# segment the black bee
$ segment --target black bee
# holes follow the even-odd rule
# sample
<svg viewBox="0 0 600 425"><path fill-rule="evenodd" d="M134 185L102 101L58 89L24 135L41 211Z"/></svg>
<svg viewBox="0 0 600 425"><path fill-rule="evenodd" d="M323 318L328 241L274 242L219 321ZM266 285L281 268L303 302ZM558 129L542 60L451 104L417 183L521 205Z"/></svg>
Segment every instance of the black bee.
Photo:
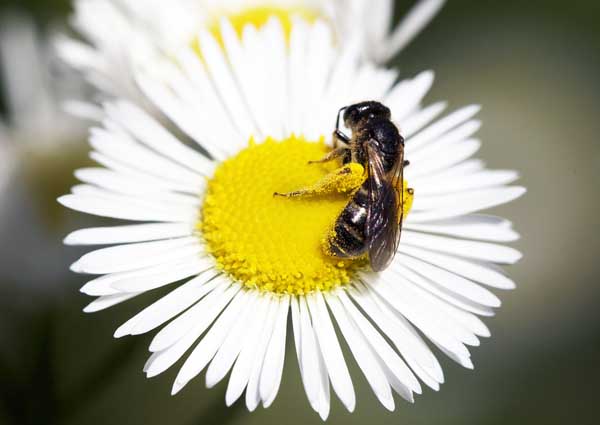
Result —
<svg viewBox="0 0 600 425"><path fill-rule="evenodd" d="M404 208L403 171L408 162L404 161L404 140L395 124L391 120L391 110L381 103L373 101L367 101L343 108L339 111L334 134L334 150L321 161L342 157L344 164L350 162L361 163L367 172L367 178L337 219L334 228L334 232L328 240L328 250L331 255L342 258L353 258L368 254L371 267L374 271L381 271L390 265L399 245ZM340 117L343 111L344 125L352 131L352 137L348 137L340 129Z"/></svg>
<svg viewBox="0 0 600 425"><path fill-rule="evenodd" d="M399 245L404 208L404 191L403 170L409 163L404 160L404 140L395 124L391 120L391 110L377 101L368 101L341 108L338 114L334 134L334 149L321 160L312 162L322 163L341 158L343 163L355 162L361 164L367 172L367 178L336 220L333 231L326 241L325 251L330 255L340 258L357 258L368 254L371 267L374 271L384 270L391 262ZM344 125L352 131L352 137L345 135L340 129L340 119L343 114ZM302 196L306 191L296 191L283 196ZM407 190L412 194L412 189Z"/></svg>

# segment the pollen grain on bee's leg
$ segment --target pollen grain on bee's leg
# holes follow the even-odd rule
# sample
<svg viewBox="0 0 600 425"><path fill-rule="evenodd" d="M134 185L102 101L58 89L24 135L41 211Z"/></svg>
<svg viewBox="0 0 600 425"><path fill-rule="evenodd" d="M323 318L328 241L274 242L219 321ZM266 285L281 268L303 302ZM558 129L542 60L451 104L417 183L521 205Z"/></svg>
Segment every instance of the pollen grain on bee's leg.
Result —
<svg viewBox="0 0 600 425"><path fill-rule="evenodd" d="M354 192L361 186L365 179L365 174L363 166L357 163L349 163L327 174L314 184L303 189L285 193L280 193L276 192L276 195L290 198L294 197L313 196L326 196L334 194L349 194Z"/></svg>

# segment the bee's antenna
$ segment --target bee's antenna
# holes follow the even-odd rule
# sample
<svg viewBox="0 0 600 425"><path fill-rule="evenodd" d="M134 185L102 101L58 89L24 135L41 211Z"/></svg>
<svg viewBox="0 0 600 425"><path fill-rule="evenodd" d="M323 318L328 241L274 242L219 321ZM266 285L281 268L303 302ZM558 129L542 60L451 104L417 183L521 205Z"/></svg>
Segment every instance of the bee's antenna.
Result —
<svg viewBox="0 0 600 425"><path fill-rule="evenodd" d="M343 106L338 112L337 118L336 121L336 131L339 131L340 119L343 111L344 111L350 107L348 106Z"/></svg>

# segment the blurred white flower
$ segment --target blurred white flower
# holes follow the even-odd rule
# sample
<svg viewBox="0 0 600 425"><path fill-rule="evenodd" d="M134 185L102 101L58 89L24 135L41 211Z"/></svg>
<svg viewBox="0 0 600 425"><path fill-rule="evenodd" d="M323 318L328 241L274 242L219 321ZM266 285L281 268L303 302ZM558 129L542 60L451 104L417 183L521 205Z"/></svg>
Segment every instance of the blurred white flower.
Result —
<svg viewBox="0 0 600 425"><path fill-rule="evenodd" d="M2 195L9 180L13 173L15 164L14 153L8 139L8 135L6 130L0 123L0 164L3 164L0 167L0 215L2 210Z"/></svg>
<svg viewBox="0 0 600 425"><path fill-rule="evenodd" d="M84 144L87 132L87 124L64 111L63 102L71 98L84 98L86 83L80 76L56 60L51 38L43 35L27 15L7 12L0 20L0 84L6 111L0 122L0 239L11 243L3 245L0 267L4 281L19 282L19 290L33 284L42 293L56 291L56 283L64 273L60 270L65 252L57 248L56 237L49 227L56 224L56 217L51 214L58 211L51 192L61 188L60 182L67 180L72 172L66 165ZM96 111L87 109L87 115L94 115Z"/></svg>
<svg viewBox="0 0 600 425"><path fill-rule="evenodd" d="M64 111L66 101L71 98L83 97L84 85L82 79L55 61L51 37L44 38L40 35L31 19L24 15L14 14L4 16L0 25L0 69L3 80L0 81L6 100L7 112L3 131L5 143L12 143L14 152L30 149L54 149L61 144L81 140L84 134L85 128L81 121L73 118Z"/></svg>
<svg viewBox="0 0 600 425"><path fill-rule="evenodd" d="M21 14L6 14L0 23L0 82L5 101L6 113L4 121L0 120L0 156L3 165L0 171L0 187L31 153L44 154L68 147L69 143L81 142L85 138L86 126L82 121L71 116L64 109L69 106L68 99L84 97L84 82L77 74L56 63L51 38L43 38L30 18ZM80 115L96 116L97 111L88 106L81 107L71 104L80 111Z"/></svg>
<svg viewBox="0 0 600 425"><path fill-rule="evenodd" d="M512 201L526 192L522 187L509 185L519 177L513 170L487 170L483 162L472 158L482 143L472 136L480 129L477 104L461 108L436 121L447 105L442 102L423 107L421 102L433 83L432 71L396 83L397 73L360 61L360 44L338 49L331 28L324 22L292 24L289 37L280 21L272 18L260 29L245 28L251 43L241 41L230 21L223 21L218 36L199 30L200 51L192 45L180 47L168 60L152 61L135 73L142 92L213 159L181 141L141 108L128 100L107 103L102 127L92 130L93 159L102 166L79 170L76 175L83 183L59 200L65 206L88 214L130 221L129 225L84 229L67 236L67 245L116 245L91 252L71 266L75 272L97 275L81 291L96 298L85 311L100 311L161 287L175 286L171 292L123 324L114 336L137 335L160 329L149 346L152 353L144 369L149 377L163 373L188 353L172 388L175 394L206 368L206 386L213 387L231 372L226 394L228 406L244 394L248 409L272 405L278 392L284 366L287 325L290 315L300 371L310 406L325 419L331 408L330 386L350 412L356 404L354 387L334 327L335 322L375 394L386 409L395 409L394 392L410 401L422 391L421 382L437 391L444 380L442 369L426 339L465 368L473 368L468 347L491 335L479 316L492 316L502 302L490 289L507 290L516 285L498 266L517 262L522 254L504 244L519 238L507 220L480 214L483 210ZM337 111L343 106L368 98L388 105L406 140L406 157L412 162L403 175L416 192L413 205L405 218L401 245L390 267L379 273L370 272L360 260L341 260L324 254L320 246L350 197L290 200L274 197L273 192L293 190L322 178L328 168L306 164L329 150Z"/></svg>
<svg viewBox="0 0 600 425"><path fill-rule="evenodd" d="M221 18L229 18L240 33L245 24L251 23L258 27L265 24L269 16L275 15L283 21L286 28L295 19L313 20L317 18L323 19L335 30L337 42L343 45L357 41L363 58L380 63L388 60L404 48L436 14L444 4L446 0L420 0L396 27L392 28L394 0L376 0L376 5L370 0L147 0L76 0L72 26L85 38L84 42L63 36L58 42L59 50L66 61L84 73L92 84L107 94L142 101L133 78L132 69L133 56L138 57L161 52L168 54L181 47L192 43L201 27L218 30Z"/></svg>

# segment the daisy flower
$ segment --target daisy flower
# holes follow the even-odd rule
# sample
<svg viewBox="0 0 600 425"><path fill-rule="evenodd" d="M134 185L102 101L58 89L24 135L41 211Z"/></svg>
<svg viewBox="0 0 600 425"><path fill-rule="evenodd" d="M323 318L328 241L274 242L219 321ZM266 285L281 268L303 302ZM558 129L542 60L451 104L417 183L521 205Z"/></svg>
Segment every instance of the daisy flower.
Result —
<svg viewBox="0 0 600 425"><path fill-rule="evenodd" d="M218 39L206 29L197 34L201 50L186 45L166 59L140 66L135 78L145 96L190 138L192 145L184 143L141 108L126 100L107 103L102 127L91 130L92 157L101 167L78 170L77 177L83 182L59 201L67 207L90 214L130 221L127 225L79 230L66 237L67 245L114 245L86 254L71 267L76 272L97 275L81 291L96 298L84 311L100 311L161 287L173 290L119 327L114 336L139 335L159 329L150 345L151 355L144 368L147 377L157 376L184 358L173 386L174 395L205 369L208 388L230 375L225 398L229 406L244 394L248 410L270 406L278 393L285 361L286 340L293 340L302 380L310 406L325 420L330 412L331 388L350 412L355 408L355 393L336 327L378 399L389 411L395 408L394 392L410 402L422 389L422 383L436 390L445 379L431 344L466 368L473 368L468 347L491 335L479 316L492 316L501 301L490 289L513 289L514 283L498 266L517 262L521 253L502 244L519 238L508 221L478 212L519 198L525 189L507 185L518 178L514 171L488 171L481 160L471 159L482 143L473 136L479 128L478 105L464 107L435 120L446 108L444 101L423 107L422 101L433 82L432 71L396 83L397 73L361 61L360 42L339 49L329 25L319 20L310 25L298 19L288 31L279 19L271 19L262 27L245 26L241 39L231 22L222 20ZM377 100L389 106L406 142L406 180L414 190L414 203L406 215L400 247L390 267L375 274L360 260L339 260L324 254L321 242L352 195L346 193L291 199L272 196L313 184L336 168L335 164L307 165L329 151L337 111L342 107L363 100ZM286 335L288 319L293 323L293 335Z"/></svg>
<svg viewBox="0 0 600 425"><path fill-rule="evenodd" d="M359 39L362 58L378 62L385 62L402 50L440 10L446 0L420 0L395 28L392 27L393 15L393 0L378 0L376 7L368 0L174 0L167 2L160 0L147 0L143 2L135 0L77 0L71 26L85 38L85 42L63 36L58 42L59 52L65 61L85 74L90 82L106 94L142 101L134 80L131 53L143 51L159 52L170 52L178 47L196 43L195 35L200 28L208 29L219 40L220 23L221 17L228 17L239 34L247 23L259 28L266 24L270 16L279 17L288 35L293 20L299 18L311 23L321 17L336 33L336 42L344 45L352 39Z"/></svg>

